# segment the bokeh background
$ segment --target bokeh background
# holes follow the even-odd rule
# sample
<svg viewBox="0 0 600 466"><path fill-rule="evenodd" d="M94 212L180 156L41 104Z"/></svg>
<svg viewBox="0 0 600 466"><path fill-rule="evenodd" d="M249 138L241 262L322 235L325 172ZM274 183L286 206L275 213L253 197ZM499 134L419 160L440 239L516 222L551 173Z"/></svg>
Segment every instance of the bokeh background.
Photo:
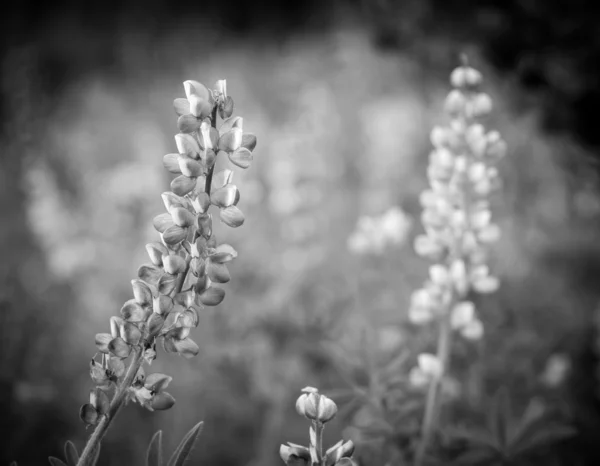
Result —
<svg viewBox="0 0 600 466"><path fill-rule="evenodd" d="M207 426L191 463L230 466L279 465L278 445L285 440L305 444L307 424L293 412L299 389L310 384L333 394L347 387L348 363L360 379L365 354L390 355L418 342L405 317L410 294L425 278L426 264L413 253L411 242L420 231L418 194L425 188L429 128L446 120L441 112L449 75L463 50L483 73L496 110L486 124L501 131L510 149L500 167L505 187L495 201L494 213L504 232L492 263L502 280L501 291L478 302L486 328L486 343L462 358L477 358L479 389L458 380L457 388L475 400L502 384L508 386L517 407L534 397L558 398L567 405L581 433L564 464L597 464L600 415L595 319L600 293L600 208L599 185L600 31L594 1L456 0L255 1L183 2L145 0L90 2L21 0L0 6L1 125L0 144L0 393L1 463L44 464L46 455L60 456L66 438L82 446L88 434L78 418L78 407L87 401L89 387L88 364L95 351L94 337L130 296L129 282L146 258L144 244L157 238L150 219L163 211L160 195L171 179L162 166L162 155L174 151L176 119L171 100L183 95L182 81L193 78L209 85L225 77L246 130L259 136L253 167L235 175L247 221L240 230L217 229L217 235L239 250L225 302L204 314L194 337L202 351L193 361L161 354L152 367L175 377L169 391L178 399L174 409L152 414L133 405L124 411L104 442L100 465L143 464L145 448L154 431L163 429L168 450L201 418ZM400 233L381 248L359 248L350 239L361 216L375 217L395 208L401 214ZM326 440L353 436L357 413L349 408L331 425Z"/></svg>

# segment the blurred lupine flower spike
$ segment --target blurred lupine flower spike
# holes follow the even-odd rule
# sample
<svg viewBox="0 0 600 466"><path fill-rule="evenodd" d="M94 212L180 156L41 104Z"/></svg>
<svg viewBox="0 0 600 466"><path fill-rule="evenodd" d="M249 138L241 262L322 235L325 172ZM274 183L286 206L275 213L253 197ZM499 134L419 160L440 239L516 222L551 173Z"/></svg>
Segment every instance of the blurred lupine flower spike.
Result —
<svg viewBox="0 0 600 466"><path fill-rule="evenodd" d="M445 108L451 119L448 127L434 127L430 137L435 150L431 152L427 171L430 187L419 196L423 210L421 218L426 233L416 236L414 246L417 254L434 262L430 269L430 277L422 288L413 293L409 310L409 320L416 325L427 324L447 312L451 313L452 327L468 339L479 339L483 334L483 327L477 316L473 303L467 300L468 292L491 293L498 289L499 280L490 273L488 264L489 248L500 238L500 228L493 222L490 207L490 196L500 185L498 171L494 165L505 155L506 145L497 131L487 131L478 120L490 113L492 104L490 97L479 90L482 80L481 73L466 64L453 70L450 80L454 88L446 97Z"/></svg>
<svg viewBox="0 0 600 466"><path fill-rule="evenodd" d="M420 354L418 364L411 372L409 377L414 387L428 387L429 391L422 428L422 436L416 456L416 466L422 465L427 445L433 431L439 405L438 389L443 383L451 352L451 333L457 330L465 339L476 340L482 338L484 330L473 303L468 298L469 292L492 293L499 288L499 279L490 273L488 264L489 248L500 238L500 228L491 220L490 197L500 185L499 173L495 165L506 154L506 145L497 131L487 131L479 121L492 111L491 96L479 90L483 80L481 73L468 65L467 60L463 57L463 65L451 72L450 81L453 88L445 99L444 107L451 120L448 126L435 127L431 133L431 141L434 148L430 155L427 173L430 186L419 196L423 211L421 217L425 232L416 237L414 245L417 254L433 262L429 269L429 277L422 288L412 294L409 310L409 320L415 325L426 325L434 321L439 322L437 354Z"/></svg>
<svg viewBox="0 0 600 466"><path fill-rule="evenodd" d="M311 421L309 434L310 442L308 447L291 443L280 446L280 456L286 465L295 466L352 466L357 464L351 459L354 451L354 445L352 441L340 441L330 448L323 455L322 436L325 424L333 419L337 413L337 405L329 398L319 393L317 388L307 387L302 390L303 394L296 400L296 409L298 413Z"/></svg>

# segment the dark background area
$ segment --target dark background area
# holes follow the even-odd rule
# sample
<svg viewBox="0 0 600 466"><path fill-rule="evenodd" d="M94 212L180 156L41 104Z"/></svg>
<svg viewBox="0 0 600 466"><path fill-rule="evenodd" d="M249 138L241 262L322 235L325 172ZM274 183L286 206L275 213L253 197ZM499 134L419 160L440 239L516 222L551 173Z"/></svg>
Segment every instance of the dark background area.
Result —
<svg viewBox="0 0 600 466"><path fill-rule="evenodd" d="M59 455L64 440L74 437L81 445L87 433L77 419L78 405L85 402L86 366L94 350L89 342L128 296L127 279L116 285L116 279L133 275L142 247L151 235L145 229L161 202L152 183L139 189L147 195L117 206L132 219L123 232L101 235L85 216L107 197L103 187L94 193L87 180L124 158L120 152L98 161L102 151L119 146L101 145L80 156L83 166L61 135L90 121L88 137L93 142L129 137L117 130L147 116L166 143L143 146L160 170L161 149L170 145L175 122L169 104L184 79L205 79L184 74L209 62L207 80L221 77L221 69L241 71L227 81L250 123L254 117L261 148L280 147L294 154L295 134L344 154L338 179L341 198L327 198L315 218L325 218L347 199L358 199L357 211L345 210L335 237L324 228L307 239L328 252L329 265L292 271L276 282L268 258L247 252L255 261L239 268L231 308L260 308L266 312L230 320L217 313L205 331L207 356L191 368L180 369L178 386L195 386L194 369L209 383L181 393L172 418L129 408L105 444L101 464L143 464L140 453L154 430L161 428L171 435L170 445L200 417L209 425L200 453L206 465L277 464L277 443L303 434L301 421L288 423L299 387L319 383L331 390L344 382L332 375L334 362L312 344L322 330L317 309L334 321L358 287L342 270L365 269L362 285L376 296L399 276L405 281L393 303L406 303L407 291L423 278L408 246L401 257L363 263L338 250L359 216L385 207L368 199L375 175L362 174L357 141L335 139L331 113L344 116L340 124L353 128L371 100L394 102L396 85L408 89L401 97L417 108L422 134L415 137L414 153L427 154L427 131L438 118L448 76L462 50L469 52L488 80L501 117L494 121L517 155L504 169L507 187L502 213L507 233L500 268L505 285L496 302L486 305L498 316L489 318L492 340L504 344L487 376L491 386L502 380L515 387L526 386L522 399L539 389L534 382L522 383L531 373L541 372L548 354L568 354L573 367L563 393L583 434L565 449L575 451L580 464L598 464L597 433L600 426L594 320L599 294L600 261L597 182L600 141L597 113L600 108L600 11L593 1L500 1L392 0L283 2L271 1L168 2L151 1L49 2L20 1L0 6L1 125L0 146L0 326L0 426L3 433L0 463L41 464L48 455ZM43 241L52 234L27 211L39 203L51 215L68 211L68 231L87 232L92 249L114 241L113 262L125 262L112 281L106 278L117 267L91 262L77 280L73 274L56 278L51 251L63 243ZM267 251L274 240L281 255L291 243L284 230L274 239L267 235L289 220L257 203L250 209L260 221L248 228L247 250ZM415 199L424 185L424 161L410 165L422 180L406 189L391 188L386 198L418 218ZM40 164L59 189L55 204L43 204L45 184L31 183L32 169ZM366 299L383 326L399 305ZM334 75L340 49L346 52L352 76ZM265 163L255 177L266 192L275 190ZM305 123L295 102L308 98L307 118L314 123ZM126 104L112 126L108 120L119 99ZM111 296L85 312L88 296ZM321 338L352 334L333 325ZM99 82L101 91L86 108L81 96L92 95ZM296 183L324 183L310 173ZM523 368L506 368L505 360L521 360ZM190 411L185 402L198 410L179 419L177 409ZM321 90L329 83L341 87L336 93ZM395 81L394 66L408 70ZM324 109L310 113L315 99ZM124 143L124 154L139 150ZM197 52L198 66L188 64Z"/></svg>

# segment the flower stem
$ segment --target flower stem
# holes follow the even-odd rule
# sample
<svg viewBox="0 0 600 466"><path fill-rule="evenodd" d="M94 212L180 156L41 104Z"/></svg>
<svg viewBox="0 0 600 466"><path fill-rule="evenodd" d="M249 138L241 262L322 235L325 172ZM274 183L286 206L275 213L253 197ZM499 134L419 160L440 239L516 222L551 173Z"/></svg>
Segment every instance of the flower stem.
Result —
<svg viewBox="0 0 600 466"><path fill-rule="evenodd" d="M315 436L311 435L311 447L314 451L314 455L312 455L312 466L321 466L323 458L322 445L323 434L324 426L321 422L317 421L313 421L311 429L313 435Z"/></svg>
<svg viewBox="0 0 600 466"><path fill-rule="evenodd" d="M207 174L205 186L205 191L210 197L214 168L216 164L216 159L213 165L209 169ZM211 120L211 126L216 129L217 125L217 111L218 109L216 104L212 111ZM212 148L215 149L217 148Z"/></svg>
<svg viewBox="0 0 600 466"><path fill-rule="evenodd" d="M127 390L132 384L138 372L144 361L144 345L133 346L133 356L131 360L125 376L117 386L115 393L111 401L108 413L101 418L85 447L76 466L92 466L96 456L96 452L100 445L100 443L112 422L120 410L126 398ZM178 276L176 285L173 295L174 296L182 290L184 283L189 271L191 261L187 259L185 271Z"/></svg>
<svg viewBox="0 0 600 466"><path fill-rule="evenodd" d="M424 418L422 426L421 437L415 458L415 466L422 466L426 451L433 435L440 407L439 400L440 387L443 381L449 360L451 344L452 329L450 319L451 317L452 299L440 322L437 346L437 357L440 362L440 373L430 383L427 396Z"/></svg>
<svg viewBox="0 0 600 466"><path fill-rule="evenodd" d="M144 352L142 346L136 346L131 360L125 376L117 387L116 391L110 404L109 412L101 418L85 447L76 466L92 466L96 456L95 454L100 445L100 443L112 422L122 407L126 397L127 390L133 382L144 359Z"/></svg>

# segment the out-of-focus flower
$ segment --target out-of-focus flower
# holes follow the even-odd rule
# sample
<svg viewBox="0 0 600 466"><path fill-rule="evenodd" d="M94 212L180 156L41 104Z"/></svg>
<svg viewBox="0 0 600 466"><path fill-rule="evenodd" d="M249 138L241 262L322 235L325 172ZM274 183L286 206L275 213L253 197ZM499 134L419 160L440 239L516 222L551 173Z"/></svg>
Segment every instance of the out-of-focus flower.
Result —
<svg viewBox="0 0 600 466"><path fill-rule="evenodd" d="M405 242L412 225L412 220L403 210L397 207L392 207L380 216L371 217L365 216L359 218L356 229L350 236L347 241L348 249L355 254L382 254L387 246L394 245L399 245Z"/></svg>
<svg viewBox="0 0 600 466"><path fill-rule="evenodd" d="M440 377L443 371L442 364L438 357L432 354L427 353L423 353L418 355L418 365L412 368L409 374L409 381L412 386L416 388L422 388L428 385L432 380Z"/></svg>
<svg viewBox="0 0 600 466"><path fill-rule="evenodd" d="M562 384L569 372L571 367L571 361L566 354L558 353L556 354L552 354L548 359L544 370L541 376L542 383L549 387L553 388Z"/></svg>
<svg viewBox="0 0 600 466"><path fill-rule="evenodd" d="M452 119L447 127L435 127L431 133L431 141L434 148L430 155L427 173L431 187L422 192L419 199L423 209L421 217L425 232L415 238L414 247L417 254L435 262L430 268L429 278L422 289L413 295L408 314L409 320L414 324L426 324L437 317L448 316L452 328L468 339L477 340L483 336L483 324L477 317L473 303L464 300L471 290L483 294L495 292L499 286L499 279L492 275L487 264L489 247L500 239L500 228L492 222L489 196L499 185L499 176L494 164L505 155L506 145L497 131L486 132L484 126L476 119L488 114L492 108L491 98L478 90L482 80L481 72L465 65L453 70L450 80L454 88L448 95L445 102L445 109Z"/></svg>

